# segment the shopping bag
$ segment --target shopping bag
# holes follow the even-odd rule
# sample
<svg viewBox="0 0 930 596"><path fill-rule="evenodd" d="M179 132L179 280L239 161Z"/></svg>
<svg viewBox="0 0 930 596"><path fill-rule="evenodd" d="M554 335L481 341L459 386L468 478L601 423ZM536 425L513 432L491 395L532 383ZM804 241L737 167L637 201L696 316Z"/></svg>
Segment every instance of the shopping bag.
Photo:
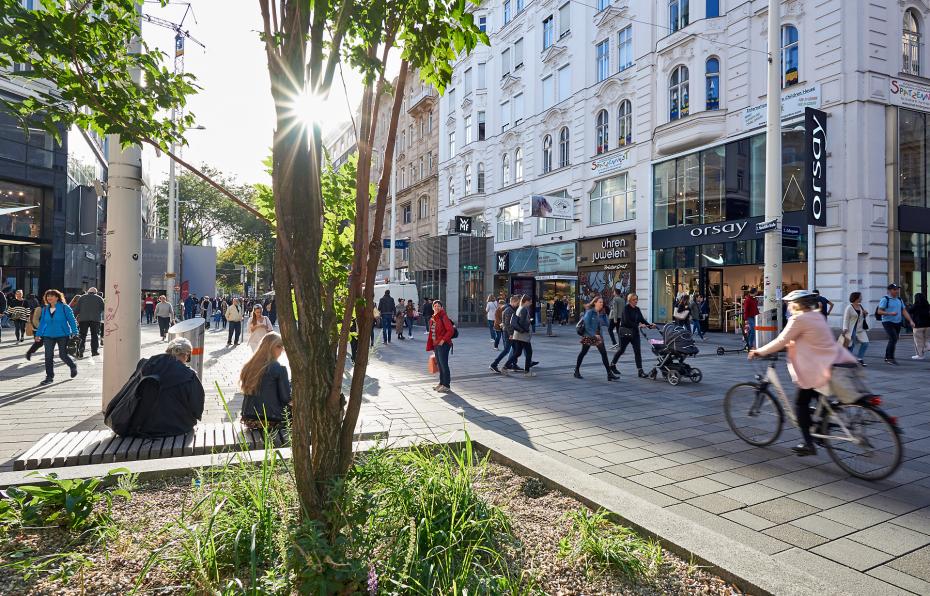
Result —
<svg viewBox="0 0 930 596"><path fill-rule="evenodd" d="M431 354L428 360L428 369L431 374L438 374L439 370L438 363L435 354Z"/></svg>

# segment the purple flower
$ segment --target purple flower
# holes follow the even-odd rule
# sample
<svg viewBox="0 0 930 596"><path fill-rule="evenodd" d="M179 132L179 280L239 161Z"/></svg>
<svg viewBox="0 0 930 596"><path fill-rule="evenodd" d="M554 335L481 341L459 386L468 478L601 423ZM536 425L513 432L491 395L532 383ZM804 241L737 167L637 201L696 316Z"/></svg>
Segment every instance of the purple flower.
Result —
<svg viewBox="0 0 930 596"><path fill-rule="evenodd" d="M378 592L378 579L377 574L375 568L373 564L369 563L369 567L367 584L369 596L376 596Z"/></svg>

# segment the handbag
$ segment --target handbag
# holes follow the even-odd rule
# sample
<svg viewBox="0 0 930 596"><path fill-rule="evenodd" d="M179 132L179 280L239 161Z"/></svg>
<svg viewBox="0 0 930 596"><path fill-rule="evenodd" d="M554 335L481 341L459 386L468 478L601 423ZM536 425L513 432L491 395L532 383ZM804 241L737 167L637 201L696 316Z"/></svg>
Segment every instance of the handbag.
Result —
<svg viewBox="0 0 930 596"><path fill-rule="evenodd" d="M428 370L430 374L437 374L439 371L438 363L435 354L430 354L428 361Z"/></svg>

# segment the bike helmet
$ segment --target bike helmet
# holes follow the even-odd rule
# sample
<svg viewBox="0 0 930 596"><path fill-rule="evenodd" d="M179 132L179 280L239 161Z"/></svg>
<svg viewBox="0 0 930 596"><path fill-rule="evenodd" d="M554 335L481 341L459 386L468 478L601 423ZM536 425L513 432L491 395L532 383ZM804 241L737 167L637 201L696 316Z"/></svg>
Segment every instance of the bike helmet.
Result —
<svg viewBox="0 0 930 596"><path fill-rule="evenodd" d="M800 304L804 308L810 309L819 306L820 299L817 293L806 290L795 290L784 296L783 301L788 302L795 302Z"/></svg>

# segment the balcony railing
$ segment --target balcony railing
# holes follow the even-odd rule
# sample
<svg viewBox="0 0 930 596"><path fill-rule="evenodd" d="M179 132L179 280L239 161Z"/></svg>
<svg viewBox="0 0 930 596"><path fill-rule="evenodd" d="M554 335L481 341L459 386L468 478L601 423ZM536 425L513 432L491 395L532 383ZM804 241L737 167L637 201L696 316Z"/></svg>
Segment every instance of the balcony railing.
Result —
<svg viewBox="0 0 930 596"><path fill-rule="evenodd" d="M426 102L435 100L436 92L430 87L424 87L422 90L416 93L409 98L407 104L407 111L412 112Z"/></svg>

